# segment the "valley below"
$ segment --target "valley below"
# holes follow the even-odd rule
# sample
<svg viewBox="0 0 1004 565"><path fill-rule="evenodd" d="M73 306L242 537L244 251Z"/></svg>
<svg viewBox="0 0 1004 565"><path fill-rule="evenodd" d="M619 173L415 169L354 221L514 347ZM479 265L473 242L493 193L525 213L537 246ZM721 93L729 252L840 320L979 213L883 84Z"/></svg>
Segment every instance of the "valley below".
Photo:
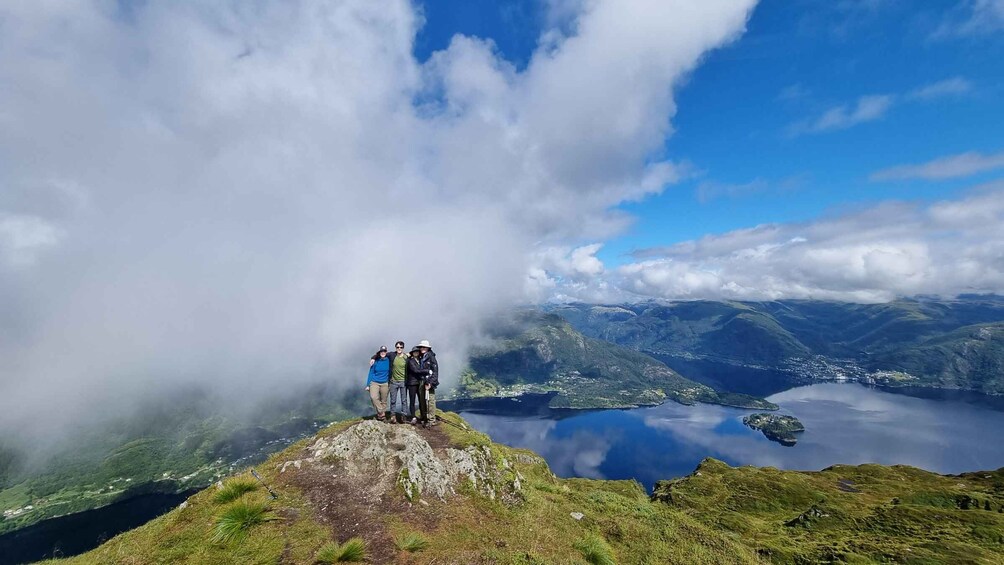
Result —
<svg viewBox="0 0 1004 565"><path fill-rule="evenodd" d="M946 476L906 466L838 465L811 472L731 465L707 456L679 478L657 480L648 493L634 480L562 478L548 457L493 441L454 414L447 414L448 425L427 429L356 420L336 424L268 459L258 470L280 495L274 499L244 472L188 499L184 505L67 563L83 565L104 564L126 554L133 562L232 563L312 563L356 540L366 561L376 563L624 563L749 563L856 562L991 563L998 559L1004 539L1004 469ZM248 524L239 536L223 537L219 534L238 512L264 518Z"/></svg>
<svg viewBox="0 0 1004 565"><path fill-rule="evenodd" d="M708 456L730 465L813 471L840 464L909 465L939 473L960 473L1004 466L1004 451L991 432L1004 427L1001 376L1000 319L1004 319L1002 300L986 297L946 302L911 301L865 306L806 301L781 303L686 303L607 306L565 305L539 311L524 309L494 323L491 342L474 349L453 390L443 389L443 406L456 411L496 442L538 452L558 477L638 481L651 493L659 481L688 476ZM43 532L38 558L60 547L60 522L95 508L115 509L150 496L171 496L205 486L260 461L331 422L367 412L361 397L348 402L316 395L307 407L293 397L247 421L220 419L209 402L195 403L182 413L154 412L159 423L145 422L138 430L162 429L172 433L113 434L81 443L77 452L57 457L42 474L19 469L17 453L0 448L0 510L0 548L15 543L19 534ZM770 422L788 414L805 427L804 432L785 420L778 434ZM753 413L763 413L763 432L742 425ZM90 542L92 546L118 530L104 528Z"/></svg>

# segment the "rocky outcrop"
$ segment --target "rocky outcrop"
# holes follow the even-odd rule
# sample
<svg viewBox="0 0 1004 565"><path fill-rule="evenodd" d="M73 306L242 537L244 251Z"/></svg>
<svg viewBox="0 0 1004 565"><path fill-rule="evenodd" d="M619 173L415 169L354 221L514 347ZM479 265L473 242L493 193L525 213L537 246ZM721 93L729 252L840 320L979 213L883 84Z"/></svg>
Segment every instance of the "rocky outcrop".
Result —
<svg viewBox="0 0 1004 565"><path fill-rule="evenodd" d="M829 517L829 514L814 504L809 509L792 519L785 522L784 525L788 527L803 527L808 528L813 526L822 519Z"/></svg>
<svg viewBox="0 0 1004 565"><path fill-rule="evenodd" d="M344 478L357 483L367 496L379 497L398 488L409 501L431 496L443 500L454 495L466 482L476 492L492 500L499 499L508 504L516 504L521 500L523 478L505 457L494 453L490 445L472 445L461 449L446 445L434 447L426 437L410 425L391 425L373 420L358 423L331 437L320 437L306 448L304 458L288 460L277 467L280 474L308 467L334 472Z"/></svg>

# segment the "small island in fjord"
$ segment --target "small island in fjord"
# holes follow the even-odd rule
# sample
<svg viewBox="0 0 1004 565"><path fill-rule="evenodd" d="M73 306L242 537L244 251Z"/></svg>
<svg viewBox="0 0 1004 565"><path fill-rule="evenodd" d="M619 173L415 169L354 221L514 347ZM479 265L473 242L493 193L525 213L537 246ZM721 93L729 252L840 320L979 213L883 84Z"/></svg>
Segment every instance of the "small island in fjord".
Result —
<svg viewBox="0 0 1004 565"><path fill-rule="evenodd" d="M805 427L795 416L766 413L757 413L743 417L743 424L749 427L760 431L769 439L786 446L794 446L797 441L796 433L805 432Z"/></svg>

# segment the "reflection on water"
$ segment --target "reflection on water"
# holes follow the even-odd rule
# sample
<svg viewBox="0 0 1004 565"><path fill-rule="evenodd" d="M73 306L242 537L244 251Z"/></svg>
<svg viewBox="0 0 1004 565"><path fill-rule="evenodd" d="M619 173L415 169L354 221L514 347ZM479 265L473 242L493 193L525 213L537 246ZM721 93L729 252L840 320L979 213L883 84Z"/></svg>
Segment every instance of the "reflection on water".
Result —
<svg viewBox="0 0 1004 565"><path fill-rule="evenodd" d="M684 406L674 403L648 408L588 412L560 419L538 414L524 416L462 411L463 416L476 428L489 434L496 442L530 449L544 456L557 475L617 479L637 479L650 489L656 480L688 475L704 457L714 457L735 465L773 466L786 469L815 470L839 463L908 464L945 474L1004 467L1004 443L997 439L997 430L1004 429L1004 411L959 400L936 400L904 396L854 384L818 384L788 390L769 397L783 412L798 417L806 428L795 447L784 447L741 425L742 416L753 411L709 405Z"/></svg>
<svg viewBox="0 0 1004 565"><path fill-rule="evenodd" d="M804 382L795 375L775 370L761 369L705 360L691 359L650 352L645 352L689 379L708 385L717 390L723 390L763 397L783 391Z"/></svg>

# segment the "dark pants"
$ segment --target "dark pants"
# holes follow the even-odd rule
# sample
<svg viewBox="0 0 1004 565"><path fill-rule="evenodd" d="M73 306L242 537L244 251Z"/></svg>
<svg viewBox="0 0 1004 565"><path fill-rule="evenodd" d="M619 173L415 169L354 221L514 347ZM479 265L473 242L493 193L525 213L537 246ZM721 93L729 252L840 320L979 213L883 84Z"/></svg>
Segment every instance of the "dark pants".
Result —
<svg viewBox="0 0 1004 565"><path fill-rule="evenodd" d="M416 418L415 406L416 408L416 397L417 397L422 417L422 421L424 422L428 420L428 410L426 397L425 395L424 382L418 385L410 385L407 387L408 391L410 416L412 418Z"/></svg>

